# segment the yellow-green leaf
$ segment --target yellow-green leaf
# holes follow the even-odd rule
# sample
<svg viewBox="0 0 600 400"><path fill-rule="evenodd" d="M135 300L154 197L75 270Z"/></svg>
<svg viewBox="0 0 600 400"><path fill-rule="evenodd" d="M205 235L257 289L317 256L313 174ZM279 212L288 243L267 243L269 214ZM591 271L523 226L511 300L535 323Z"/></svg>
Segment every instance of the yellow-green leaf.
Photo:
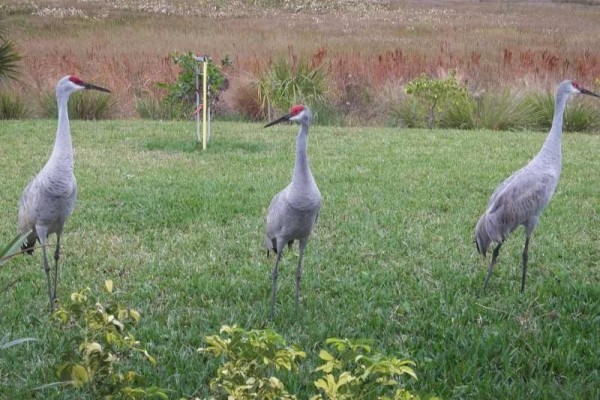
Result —
<svg viewBox="0 0 600 400"><path fill-rule="evenodd" d="M81 387L86 383L89 381L89 376L88 372L84 366L78 364L74 364L72 368L71 373L71 378L73 382L73 386L77 387Z"/></svg>
<svg viewBox="0 0 600 400"><path fill-rule="evenodd" d="M330 353L325 350L321 349L323 350L320 350L319 355L320 358L326 361L330 361L334 360L334 358Z"/></svg>
<svg viewBox="0 0 600 400"><path fill-rule="evenodd" d="M129 309L129 314L130 316L135 322L139 322L140 318L140 316L139 312L133 309Z"/></svg>
<svg viewBox="0 0 600 400"><path fill-rule="evenodd" d="M104 288L106 292L111 293L112 293L113 289L113 281L109 279L104 282Z"/></svg>

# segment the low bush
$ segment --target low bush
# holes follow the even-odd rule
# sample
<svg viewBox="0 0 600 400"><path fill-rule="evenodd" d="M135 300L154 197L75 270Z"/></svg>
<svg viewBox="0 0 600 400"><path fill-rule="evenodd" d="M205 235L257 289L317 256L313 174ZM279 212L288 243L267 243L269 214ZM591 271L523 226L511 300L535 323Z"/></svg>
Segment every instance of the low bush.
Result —
<svg viewBox="0 0 600 400"><path fill-rule="evenodd" d="M117 398L129 399L154 398L169 399L162 388L144 386L144 378L132 365L137 354L155 366L156 361L141 345L130 332L131 328L140 321L140 314L134 309L121 304L117 299L117 293L113 291L113 283L108 279L104 284L102 294L94 295L88 287L71 294L69 303L55 311L52 316L58 327L59 334L68 336L74 348L57 357L62 360L56 368L56 374L60 381L36 388L40 390L57 386L65 386L78 390L82 397L89 396L108 399Z"/></svg>
<svg viewBox="0 0 600 400"><path fill-rule="evenodd" d="M0 93L0 120L17 119L22 119L26 117L28 112L24 100L18 94L14 93Z"/></svg>
<svg viewBox="0 0 600 400"><path fill-rule="evenodd" d="M258 95L262 112L269 120L280 114L288 111L291 106L302 102L314 110L323 107L326 100L327 88L326 71L319 65L313 65L304 59L297 60L293 55L289 60L285 59L280 59L273 63L267 71L259 76L257 84Z"/></svg>
<svg viewBox="0 0 600 400"><path fill-rule="evenodd" d="M568 101L566 110L563 119L563 129L567 132L587 132L596 130L600 128L600 113L597 104L594 104L594 100L578 97L574 97ZM532 115L536 116L532 124L532 129L543 130L549 130L552 124L555 108L555 96L551 93L532 93L527 96L524 103L533 110Z"/></svg>
<svg viewBox="0 0 600 400"><path fill-rule="evenodd" d="M407 128L427 128L427 110L422 102L418 101L415 97L407 96L391 104L389 113L392 124Z"/></svg>
<svg viewBox="0 0 600 400"><path fill-rule="evenodd" d="M168 120L179 119L185 114L181 106L152 96L136 97L135 109L141 119L162 120Z"/></svg>
<svg viewBox="0 0 600 400"><path fill-rule="evenodd" d="M436 79L428 77L424 74L408 83L405 88L407 94L413 96L416 100L426 111L426 126L431 129L438 125L439 116L444 113L453 108L462 107L466 107L467 111L470 107L470 97L467 88L459 83L456 78L456 72L452 69L445 79ZM462 112L454 115L458 121L463 121L466 114Z"/></svg>
<svg viewBox="0 0 600 400"><path fill-rule="evenodd" d="M497 93L485 93L479 96L476 101L474 120L475 121L474 128L478 129L501 130L518 130L531 128L539 118L537 111L530 103L509 90L505 90Z"/></svg>
<svg viewBox="0 0 600 400"><path fill-rule="evenodd" d="M280 370L297 372L300 360L306 357L305 353L296 346L288 346L281 336L271 330L245 330L236 326L222 326L220 335L205 337L207 346L199 349L200 353L221 360L216 377L210 381L210 388L214 399L296 399L296 396L289 393L280 379L274 375ZM402 382L403 374L416 379L413 369L414 362L386 356L373 352L371 347L366 341L330 338L325 343L331 350L321 349L319 354L322 364L314 371L319 374L314 383L319 393L311 397L311 400L335 400L376 398L382 400L418 400L418 396L413 395L404 388Z"/></svg>
<svg viewBox="0 0 600 400"><path fill-rule="evenodd" d="M162 115L180 119L186 119L192 117L196 109L197 94L196 87L197 71L199 72L198 77L200 84L200 90L202 90L203 69L203 65L197 61L191 52L183 53L175 53L170 54L171 60L182 69L180 71L176 81L167 83L161 82L156 85L160 88L166 90L166 96L157 103L158 107L156 107L151 103L152 110L162 110ZM212 110L222 91L228 88L228 80L222 70L209 60L207 68L208 101ZM221 60L221 67L228 67L232 64L228 56ZM135 108L140 113L138 107Z"/></svg>
<svg viewBox="0 0 600 400"><path fill-rule="evenodd" d="M92 91L75 92L69 100L68 105L69 119L92 120L110 119L114 117L116 112L116 102L112 96L103 93ZM54 91L41 95L40 102L40 113L43 118L57 118L58 114L58 107Z"/></svg>

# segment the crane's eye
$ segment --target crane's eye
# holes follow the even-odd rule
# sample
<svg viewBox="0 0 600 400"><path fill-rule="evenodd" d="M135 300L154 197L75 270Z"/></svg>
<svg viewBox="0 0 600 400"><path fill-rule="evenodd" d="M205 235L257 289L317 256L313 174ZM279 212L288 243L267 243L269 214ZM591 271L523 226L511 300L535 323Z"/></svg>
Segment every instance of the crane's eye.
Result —
<svg viewBox="0 0 600 400"><path fill-rule="evenodd" d="M572 81L572 83L573 87L579 90L580 88L579 84L575 81Z"/></svg>

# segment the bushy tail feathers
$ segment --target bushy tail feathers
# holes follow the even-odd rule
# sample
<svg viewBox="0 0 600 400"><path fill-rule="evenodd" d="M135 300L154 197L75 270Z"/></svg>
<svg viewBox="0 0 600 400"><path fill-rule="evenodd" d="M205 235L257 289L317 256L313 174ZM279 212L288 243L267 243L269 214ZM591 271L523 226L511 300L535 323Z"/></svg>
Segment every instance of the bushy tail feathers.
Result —
<svg viewBox="0 0 600 400"><path fill-rule="evenodd" d="M480 218L476 226L475 231L475 243L479 254L482 254L485 258L488 249L492 241L488 233L486 223L487 225L487 213L484 213Z"/></svg>
<svg viewBox="0 0 600 400"><path fill-rule="evenodd" d="M278 253L277 242L278 241L274 238L272 239L267 236L266 235L264 245L267 251L267 256L269 256L270 251L272 251L276 254ZM295 240L291 240L286 244L288 245L288 249L291 249L293 245L294 241Z"/></svg>
<svg viewBox="0 0 600 400"><path fill-rule="evenodd" d="M33 254L35 245L37 240L37 236L34 230L27 238L27 241L24 242L21 247L21 250L26 253L30 255L32 255Z"/></svg>

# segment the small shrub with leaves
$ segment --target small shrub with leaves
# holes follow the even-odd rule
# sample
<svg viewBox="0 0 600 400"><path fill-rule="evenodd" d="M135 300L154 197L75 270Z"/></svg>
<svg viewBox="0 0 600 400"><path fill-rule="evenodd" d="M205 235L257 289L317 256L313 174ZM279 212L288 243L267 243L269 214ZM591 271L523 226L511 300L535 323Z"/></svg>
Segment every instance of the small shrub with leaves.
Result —
<svg viewBox="0 0 600 400"><path fill-rule="evenodd" d="M70 335L75 346L73 351L62 355L63 361L56 367L56 373L63 384L82 391L96 398L114 399L118 398L127 399L154 398L169 399L163 389L156 387L145 387L143 377L133 369L128 369L125 365L136 355L140 355L153 365L157 362L141 345L128 330L140 321L140 314L135 310L125 306L117 301L117 294L113 290L113 283L108 279L104 285L102 299L94 300L90 289L86 288L71 294L69 303L55 311L52 317L65 335ZM37 389L56 386L58 384L49 384Z"/></svg>
<svg viewBox="0 0 600 400"><path fill-rule="evenodd" d="M295 346L287 346L281 336L271 330L245 330L236 326L223 326L219 336L205 336L206 347L200 348L198 352L220 359L222 363L218 369L217 376L210 381L210 387L215 399L239 400L256 399L295 399L295 396L287 392L281 380L274 376L274 372L281 370L297 373L299 361L307 355ZM326 342L334 351L321 350L319 356L323 363L315 370L322 375L314 383L320 393L310 398L312 400L378 399L383 400L419 400L418 396L413 395L402 386L402 375L417 379L413 369L414 362L385 356L372 352L370 345L366 341L330 338Z"/></svg>
<svg viewBox="0 0 600 400"><path fill-rule="evenodd" d="M116 109L116 102L113 97L105 93L91 91L75 92L69 100L68 105L69 118L76 120L94 120L109 119L114 117ZM57 118L58 112L58 107L54 91L50 91L41 97L40 102L40 108L41 116L45 118Z"/></svg>
<svg viewBox="0 0 600 400"><path fill-rule="evenodd" d="M324 374L314 384L322 392L310 398L312 400L335 400L375 398L383 400L396 400L403 399L410 400L419 398L402 388L401 376L406 375L416 379L416 375L411 367L415 364L408 360L400 360L394 357L389 357L373 352L371 347L366 341L332 338L328 338L325 343L331 346L333 353L323 349L319 352L319 357L324 363L315 370Z"/></svg>
<svg viewBox="0 0 600 400"><path fill-rule="evenodd" d="M224 361L217 371L217 376L210 381L210 387L215 399L236 399L240 400L251 399L296 399L294 395L289 394L283 384L273 373L278 370L296 371L298 366L298 362L307 355L295 346L287 346L282 337L271 330L245 330L236 326L223 326L220 331L220 336L209 336L205 338L207 346L199 349L200 353L209 355L216 358L220 358Z"/></svg>
<svg viewBox="0 0 600 400"><path fill-rule="evenodd" d="M432 128L436 126L439 115L450 107L460 106L471 101L469 95L467 88L459 83L456 78L456 72L452 69L446 79L434 79L428 77L424 74L408 83L405 88L407 94L414 96L423 106L427 111L427 127Z"/></svg>
<svg viewBox="0 0 600 400"><path fill-rule="evenodd" d="M202 82L202 65L197 62L191 52L185 53L173 53L169 56L173 62L181 68L180 72L175 82L169 83L158 83L158 87L166 90L168 95L158 103L167 111L171 112L179 118L186 119L192 115L196 107L196 69L199 68L200 75L199 76L200 82ZM207 66L208 78L209 98L208 100L212 110L222 91L228 89L228 81L225 75L219 67L210 60ZM221 62L221 67L229 67L231 64L229 57L225 57Z"/></svg>

